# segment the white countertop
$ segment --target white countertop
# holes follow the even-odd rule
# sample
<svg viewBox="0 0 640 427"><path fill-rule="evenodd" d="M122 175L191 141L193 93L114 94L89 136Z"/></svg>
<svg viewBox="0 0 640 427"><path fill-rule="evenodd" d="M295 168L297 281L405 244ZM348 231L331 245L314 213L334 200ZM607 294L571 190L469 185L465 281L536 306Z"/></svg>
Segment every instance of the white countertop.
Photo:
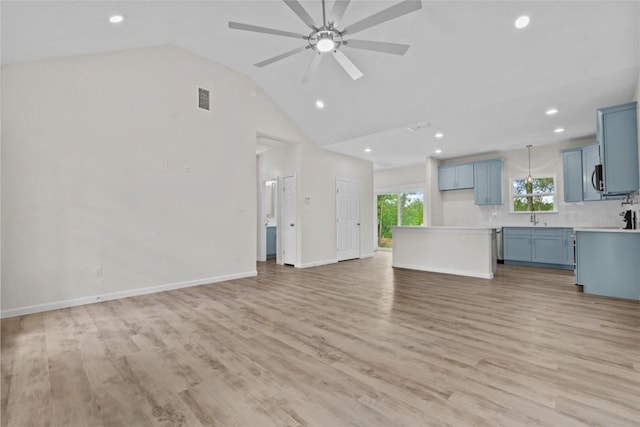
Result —
<svg viewBox="0 0 640 427"><path fill-rule="evenodd" d="M466 231L473 231L473 232L498 230L504 228L530 228L541 229L564 228L571 228L575 231L588 232L602 232L625 233L640 233L640 229L631 230L614 227L579 226L542 226L512 225L507 225L503 226L391 226L392 229L410 230L439 231L461 232Z"/></svg>
<svg viewBox="0 0 640 427"><path fill-rule="evenodd" d="M473 234L486 234L495 233L499 227L479 226L428 226L391 226L392 230L403 231L407 230L427 232L443 233L458 234L462 233Z"/></svg>
<svg viewBox="0 0 640 427"><path fill-rule="evenodd" d="M640 229L630 229L632 230L627 229L613 228L615 227L609 228L584 227L576 227L573 231L580 232L596 232L619 233L636 233L636 234L640 233Z"/></svg>

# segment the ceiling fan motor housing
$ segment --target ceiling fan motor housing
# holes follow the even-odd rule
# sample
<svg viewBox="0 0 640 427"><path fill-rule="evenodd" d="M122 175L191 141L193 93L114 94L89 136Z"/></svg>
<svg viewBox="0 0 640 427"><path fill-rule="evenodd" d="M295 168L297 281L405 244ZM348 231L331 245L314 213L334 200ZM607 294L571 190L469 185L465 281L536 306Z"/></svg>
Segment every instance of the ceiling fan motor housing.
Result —
<svg viewBox="0 0 640 427"><path fill-rule="evenodd" d="M322 53L332 51L338 49L343 42L342 33L331 27L325 26L317 30L315 30L309 35L308 40L309 45L315 50Z"/></svg>

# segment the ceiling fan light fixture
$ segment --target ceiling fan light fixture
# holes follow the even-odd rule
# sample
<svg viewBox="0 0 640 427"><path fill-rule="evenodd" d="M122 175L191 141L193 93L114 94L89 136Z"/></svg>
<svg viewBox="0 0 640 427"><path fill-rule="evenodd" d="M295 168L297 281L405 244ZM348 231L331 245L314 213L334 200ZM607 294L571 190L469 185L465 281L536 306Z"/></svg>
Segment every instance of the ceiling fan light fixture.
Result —
<svg viewBox="0 0 640 427"><path fill-rule="evenodd" d="M317 40L316 47L318 51L323 53L333 51L336 46L336 44L332 38L328 36L324 37L320 37L318 41Z"/></svg>

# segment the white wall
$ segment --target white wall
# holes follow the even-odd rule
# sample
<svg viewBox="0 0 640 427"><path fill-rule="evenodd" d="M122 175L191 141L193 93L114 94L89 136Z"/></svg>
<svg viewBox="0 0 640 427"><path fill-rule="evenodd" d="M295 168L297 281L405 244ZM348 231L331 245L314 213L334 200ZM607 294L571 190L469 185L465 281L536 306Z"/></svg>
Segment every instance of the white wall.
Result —
<svg viewBox="0 0 640 427"><path fill-rule="evenodd" d="M255 274L256 234L256 135L261 132L293 140L302 138L300 133L249 78L210 61L177 48L166 46L4 66L2 72L2 249L2 308L4 316L54 307L56 302L76 303L145 291L148 287L187 285ZM198 86L211 89L212 111L197 108ZM95 275L97 267L102 267L102 276Z"/></svg>
<svg viewBox="0 0 640 427"><path fill-rule="evenodd" d="M394 192L409 191L419 189L424 192L426 185L426 170L424 164L410 166L378 170L374 171L374 193L379 194Z"/></svg>
<svg viewBox="0 0 640 427"><path fill-rule="evenodd" d="M303 145L302 149L300 171L298 182L298 216L303 239L298 242L300 251L300 261L302 267L336 261L336 179L339 178L360 182L360 242L361 256L371 256L374 250L374 213L371 208L373 204L373 166L371 162L340 154L310 145ZM307 197L310 203L304 202Z"/></svg>

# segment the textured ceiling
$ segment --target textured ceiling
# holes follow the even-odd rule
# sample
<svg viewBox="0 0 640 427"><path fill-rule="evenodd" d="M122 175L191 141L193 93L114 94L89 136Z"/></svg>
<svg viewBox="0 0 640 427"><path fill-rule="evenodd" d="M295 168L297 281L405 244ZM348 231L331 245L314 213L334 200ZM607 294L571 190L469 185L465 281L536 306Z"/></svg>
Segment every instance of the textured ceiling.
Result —
<svg viewBox="0 0 640 427"><path fill-rule="evenodd" d="M640 3L636 1L526 1L424 1L421 10L358 33L356 38L411 44L406 56L399 56L354 49L343 50L365 75L354 82L331 57L324 57L312 82L300 82L313 56L309 50L260 69L252 64L303 45L303 40L228 29L229 20L308 34L310 29L281 1L126 1L116 2L2 1L2 63L8 63L162 44L175 44L251 76L315 144L343 153L369 159L379 168L421 163L427 155L444 158L585 138L595 133L595 108L630 101L640 74ZM346 26L398 2L352 0L342 21ZM301 1L309 14L320 21L321 1ZM531 16L530 27L517 31L512 23L522 13ZM126 22L115 27L106 20L111 13L123 13ZM554 117L543 113L552 105L561 111ZM321 97L327 106L320 112L314 104ZM567 130L560 135L552 131L559 125ZM440 141L433 136L438 130L446 135ZM418 125L422 128L412 132L406 128ZM436 148L444 150L440 155L433 154Z"/></svg>

